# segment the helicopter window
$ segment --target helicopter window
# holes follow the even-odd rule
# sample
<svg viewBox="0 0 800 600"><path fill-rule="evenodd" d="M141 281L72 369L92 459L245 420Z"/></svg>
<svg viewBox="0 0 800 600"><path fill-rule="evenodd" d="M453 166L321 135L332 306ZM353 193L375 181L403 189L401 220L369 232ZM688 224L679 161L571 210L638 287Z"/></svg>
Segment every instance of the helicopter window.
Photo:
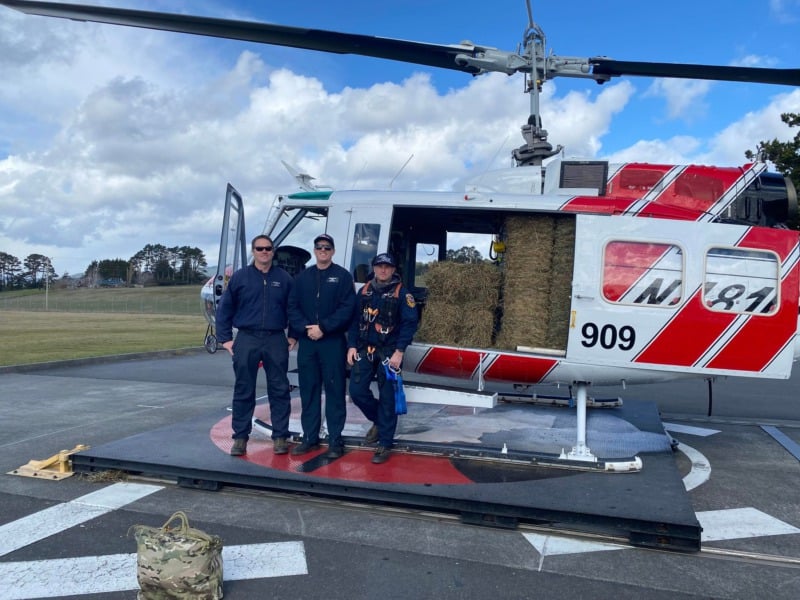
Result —
<svg viewBox="0 0 800 600"><path fill-rule="evenodd" d="M277 249L275 256L278 261L285 268L290 265L290 273L298 272L303 269L311 255L303 249L311 248L315 236L322 232L326 231L327 215L327 208L309 207L301 208L287 208L282 211L271 230L267 231L269 227L265 226L264 233L270 235ZM283 264L282 259L286 255L287 264Z"/></svg>
<svg viewBox="0 0 800 600"><path fill-rule="evenodd" d="M380 235L380 224L360 223L356 223L353 236L350 269L356 283L365 283L370 270L371 259L377 254L378 243Z"/></svg>
<svg viewBox="0 0 800 600"><path fill-rule="evenodd" d="M426 275L431 264L438 261L439 253L439 245L434 243L417 243L415 250L414 288L422 288L426 287Z"/></svg>
<svg viewBox="0 0 800 600"><path fill-rule="evenodd" d="M709 250L706 256L706 268L703 300L706 307L713 311L755 314L774 314L778 307L779 271L779 261L776 255L769 252L735 248L714 247Z"/></svg>
<svg viewBox="0 0 800 600"><path fill-rule="evenodd" d="M605 300L616 303L668 307L678 305L683 295L683 269L682 252L676 245L628 241L613 241L606 245L604 255L602 290Z"/></svg>

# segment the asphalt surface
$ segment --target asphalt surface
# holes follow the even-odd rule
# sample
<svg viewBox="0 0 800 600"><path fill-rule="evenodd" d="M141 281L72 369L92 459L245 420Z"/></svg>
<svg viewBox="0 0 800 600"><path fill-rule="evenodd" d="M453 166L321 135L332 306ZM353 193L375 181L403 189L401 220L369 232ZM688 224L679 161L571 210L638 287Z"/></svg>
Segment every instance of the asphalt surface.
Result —
<svg viewBox="0 0 800 600"><path fill-rule="evenodd" d="M99 574L113 569L101 565L81 582L79 560L96 556L102 565L110 564L108 557L135 553L136 546L128 531L133 524L161 525L175 510L185 510L193 526L222 537L227 548L268 544L270 548L299 548L300 572L225 578L225 599L282 598L377 599L444 598L760 598L795 599L800 597L800 460L792 451L800 442L799 376L787 381L747 379L715 382L712 414L709 418L706 382L688 382L598 390L598 395L620 395L625 402L654 401L685 451L674 454L680 469L696 482L688 493L706 535L699 553L662 552L624 546L605 546L584 537L566 537L542 530L504 530L462 524L452 517L227 487L215 492L181 488L167 481L94 482L81 475L55 481L6 474L33 460L39 460L80 444L95 446L227 407L234 380L227 355L200 353L49 365L34 369L0 369L0 551L0 598L62 597L123 599L136 597L136 590L105 591ZM77 499L91 493L134 484L152 486L152 493L70 527L57 525ZM281 565L290 552L278 550L260 562ZM620 501L624 501L626 475L608 475L620 478Z"/></svg>

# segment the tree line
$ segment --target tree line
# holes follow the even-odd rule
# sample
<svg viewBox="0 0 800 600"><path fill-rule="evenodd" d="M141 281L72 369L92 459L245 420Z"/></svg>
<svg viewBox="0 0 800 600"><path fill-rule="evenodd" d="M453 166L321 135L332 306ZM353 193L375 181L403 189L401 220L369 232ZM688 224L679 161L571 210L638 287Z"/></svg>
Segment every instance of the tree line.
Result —
<svg viewBox="0 0 800 600"><path fill-rule="evenodd" d="M162 244L148 244L127 260L119 258L92 261L82 275L71 275L65 272L61 277L57 275L50 258L41 254L30 254L24 260L0 250L0 291L19 289L34 289L57 283L87 287L146 285L182 285L202 283L207 276L204 269L208 266L204 253L199 248L186 246L167 247Z"/></svg>

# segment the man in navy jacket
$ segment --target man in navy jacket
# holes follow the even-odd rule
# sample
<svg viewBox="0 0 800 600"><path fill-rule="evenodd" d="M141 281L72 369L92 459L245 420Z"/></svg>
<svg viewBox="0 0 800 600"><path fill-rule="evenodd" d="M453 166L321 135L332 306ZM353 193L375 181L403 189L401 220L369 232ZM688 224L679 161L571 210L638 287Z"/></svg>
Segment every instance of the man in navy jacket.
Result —
<svg viewBox="0 0 800 600"><path fill-rule="evenodd" d="M232 456L240 456L246 453L255 405L255 394L259 363L263 363L266 376L272 428L273 449L276 454L288 454L289 419L291 410L290 387L287 374L289 351L295 347L297 335L290 329L288 339L286 334L288 298L293 286L293 279L286 271L273 263L274 247L272 239L265 235L258 235L251 241L253 263L235 272L222 296L216 312L216 330L218 342L232 355L235 380L232 408L233 447L230 452ZM234 343L232 332L233 326L239 330Z"/></svg>
<svg viewBox="0 0 800 600"><path fill-rule="evenodd" d="M385 366L399 373L407 346L411 343L418 326L418 317L414 297L404 285L396 271L396 265L392 256L386 253L376 255L372 262L373 272L358 294L357 312L349 329L347 361L351 366L350 381L350 395L353 402L373 424L366 436L366 443L379 443L371 462L380 465L389 459L397 424L394 385L386 376ZM374 378L378 381L379 399L375 398L369 387Z"/></svg>
<svg viewBox="0 0 800 600"><path fill-rule="evenodd" d="M321 393L324 386L326 400L325 411L329 440L327 458L340 458L344 451L342 432L346 419L346 334L354 311L355 295L353 278L347 270L331 261L335 251L334 239L329 234L321 234L314 239L315 265L307 268L297 275L289 300L289 322L292 329L300 332L297 359L299 384L302 408L301 419L303 431L303 442L292 449L292 455L300 455L319 449L321 422Z"/></svg>

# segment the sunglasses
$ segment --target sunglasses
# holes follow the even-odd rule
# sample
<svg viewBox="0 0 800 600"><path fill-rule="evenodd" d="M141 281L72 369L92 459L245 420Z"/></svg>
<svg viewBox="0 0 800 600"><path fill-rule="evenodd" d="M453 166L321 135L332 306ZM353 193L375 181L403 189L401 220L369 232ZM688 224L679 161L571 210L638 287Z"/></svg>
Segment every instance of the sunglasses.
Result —
<svg viewBox="0 0 800 600"><path fill-rule="evenodd" d="M273 250L273 246L257 246L253 247L254 252L255 251L262 252L269 252Z"/></svg>
<svg viewBox="0 0 800 600"><path fill-rule="evenodd" d="M332 246L322 245L316 245L315 248L315 250L326 251L330 251L332 250Z"/></svg>

